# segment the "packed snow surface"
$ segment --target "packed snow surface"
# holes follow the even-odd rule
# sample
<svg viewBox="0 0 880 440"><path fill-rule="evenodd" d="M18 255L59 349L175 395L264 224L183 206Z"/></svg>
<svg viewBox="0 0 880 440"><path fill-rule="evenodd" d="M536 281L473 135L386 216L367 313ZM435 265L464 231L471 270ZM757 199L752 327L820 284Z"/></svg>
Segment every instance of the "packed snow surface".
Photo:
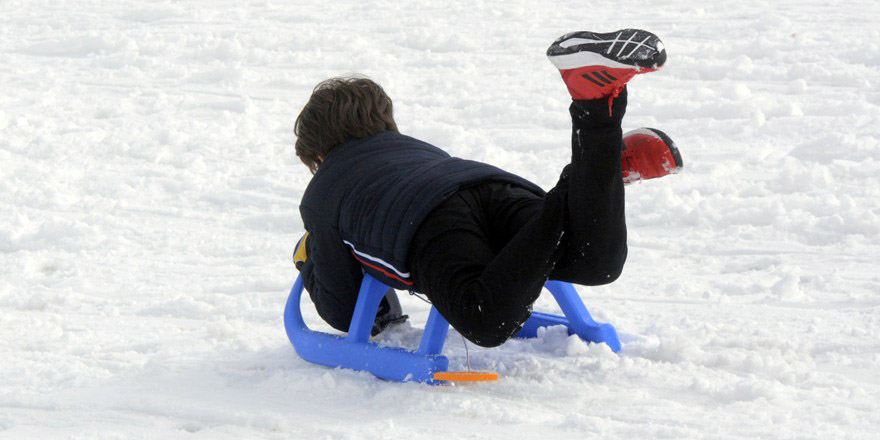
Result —
<svg viewBox="0 0 880 440"><path fill-rule="evenodd" d="M843 2L805 1L672 2L432 1L26 1L0 0L0 439L229 438L390 439L645 439L870 439L880 430L880 33L880 4L873 0ZM569 157L568 94L544 52L552 40L572 30L610 31L625 27L649 28L662 38L670 56L666 68L634 79L624 128L659 127L677 141L685 160L684 173L627 187L630 256L623 276L610 286L578 289L597 319L615 324L625 345L618 354L550 328L535 340L515 340L493 350L469 346L472 367L501 373L500 383L441 387L383 382L366 373L320 367L299 359L285 337L280 315L295 272L289 251L303 232L297 206L310 175L293 153L292 122L318 80L358 72L379 81L394 99L400 129L459 156L489 162L550 188ZM429 306L404 293L402 301L412 321L377 340L414 347ZM453 368L465 368L465 349L454 330L446 343ZM304 299L305 318L315 329L330 330ZM555 310L547 294L536 308Z"/></svg>

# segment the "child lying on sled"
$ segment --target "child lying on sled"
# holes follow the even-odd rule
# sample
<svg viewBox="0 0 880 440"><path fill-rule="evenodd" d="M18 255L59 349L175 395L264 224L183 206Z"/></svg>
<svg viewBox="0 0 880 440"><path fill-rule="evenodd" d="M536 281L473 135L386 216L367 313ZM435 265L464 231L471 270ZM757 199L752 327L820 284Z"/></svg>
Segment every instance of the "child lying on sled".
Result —
<svg viewBox="0 0 880 440"><path fill-rule="evenodd" d="M627 107L627 82L636 75L661 68L667 56L660 39L647 31L627 29L611 33L576 32L559 37L548 49L548 57L560 71L573 101L570 107L572 121L571 162L563 168L557 184L547 192L521 177L487 164L452 157L437 147L399 133L393 117L392 102L379 85L365 78L333 78L320 83L296 120L296 153L314 175L303 196L300 209L306 232L295 252L295 261L320 316L337 330L348 331L364 271L393 288L423 293L458 332L478 346L498 346L519 331L548 278L585 285L609 284L620 276L627 254L623 184L666 175L682 167L681 157L670 138L657 129L638 129L624 135L620 126ZM382 300L374 329L374 335L390 323L405 320L393 290Z"/></svg>

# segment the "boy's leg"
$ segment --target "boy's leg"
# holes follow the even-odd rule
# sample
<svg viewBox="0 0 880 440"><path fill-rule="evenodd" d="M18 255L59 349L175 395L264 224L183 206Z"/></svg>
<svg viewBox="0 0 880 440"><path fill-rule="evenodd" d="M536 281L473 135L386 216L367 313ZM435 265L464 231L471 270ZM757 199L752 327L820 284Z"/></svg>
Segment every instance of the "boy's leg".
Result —
<svg viewBox="0 0 880 440"><path fill-rule="evenodd" d="M413 242L410 261L417 289L427 294L442 315L464 336L481 346L498 346L517 332L531 313L531 305L539 296L544 283L550 277L585 284L604 284L617 279L626 257L626 231L624 215L623 185L620 167L622 139L621 120L625 112L627 96L624 86L629 77L616 70L611 73L624 79L616 82L608 80L613 75L601 74L611 88L605 91L598 90L595 97L587 96L591 89L580 82L597 80L586 77L591 72L587 67L562 72L575 101L570 108L573 123L572 138L572 161L564 170L557 185L545 195L539 206L533 202L523 203L522 210L532 210L533 214L501 249L494 249L488 231L493 229L491 198L485 186L460 192L436 209L420 228ZM576 65L579 46L570 44L561 52L567 67ZM578 33L561 37L550 49L572 39L580 41L591 36L598 38L604 34Z"/></svg>
<svg viewBox="0 0 880 440"><path fill-rule="evenodd" d="M572 154L571 163L564 171L568 178L563 182L567 195L566 225L562 243L564 250L549 276L553 279L585 285L598 285L610 283L620 276L627 254L623 179L621 175L621 160L622 138L621 121L625 113L627 101L627 93L625 88L614 101L609 115L607 100L574 101L570 108L572 119Z"/></svg>
<svg viewBox="0 0 880 440"><path fill-rule="evenodd" d="M573 99L570 109L573 124L572 143L572 162L563 173L563 184L567 189L567 201L566 224L561 256L551 274L551 278L587 285L605 284L614 281L620 275L627 253L623 185L621 173L622 130L620 124L626 108L626 83L636 75L658 70L666 62L666 53L662 42L652 33L636 29L625 29L611 33L579 32L566 34L555 41L547 51L548 58L558 69ZM604 110L600 103L607 100L607 106Z"/></svg>

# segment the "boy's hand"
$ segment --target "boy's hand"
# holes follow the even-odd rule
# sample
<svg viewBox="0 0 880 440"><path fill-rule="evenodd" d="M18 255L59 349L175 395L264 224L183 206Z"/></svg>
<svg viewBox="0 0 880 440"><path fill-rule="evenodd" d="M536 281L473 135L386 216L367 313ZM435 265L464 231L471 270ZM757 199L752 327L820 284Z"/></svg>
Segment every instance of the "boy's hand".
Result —
<svg viewBox="0 0 880 440"><path fill-rule="evenodd" d="M309 235L307 230L302 237L297 243L293 252L293 261L295 266L298 270L302 270L302 267L305 263L308 257L308 255L306 243Z"/></svg>

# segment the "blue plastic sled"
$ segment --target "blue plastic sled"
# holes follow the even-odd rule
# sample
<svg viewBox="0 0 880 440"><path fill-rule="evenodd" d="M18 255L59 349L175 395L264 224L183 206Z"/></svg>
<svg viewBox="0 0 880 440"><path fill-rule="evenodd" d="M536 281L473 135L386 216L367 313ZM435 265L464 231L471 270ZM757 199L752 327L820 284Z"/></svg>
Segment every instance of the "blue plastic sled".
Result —
<svg viewBox="0 0 880 440"><path fill-rule="evenodd" d="M391 347L383 347L369 342L370 334L380 301L389 288L384 284L367 274L363 280L347 337L310 330L303 320L300 305L303 288L302 278L298 277L290 293L284 312L284 323L287 334L297 353L307 361L331 367L341 367L361 371L368 371L379 378L396 381L413 381L435 384L443 381L433 379L434 373L447 371L449 359L441 354L449 327L448 322L432 306L418 351L412 351ZM615 352L622 348L613 325L595 322L571 284L557 281L548 281L544 286L553 294L565 316L534 312L516 336L520 338L536 337L538 328L557 325L566 325L569 334L576 334L588 342L605 343Z"/></svg>

